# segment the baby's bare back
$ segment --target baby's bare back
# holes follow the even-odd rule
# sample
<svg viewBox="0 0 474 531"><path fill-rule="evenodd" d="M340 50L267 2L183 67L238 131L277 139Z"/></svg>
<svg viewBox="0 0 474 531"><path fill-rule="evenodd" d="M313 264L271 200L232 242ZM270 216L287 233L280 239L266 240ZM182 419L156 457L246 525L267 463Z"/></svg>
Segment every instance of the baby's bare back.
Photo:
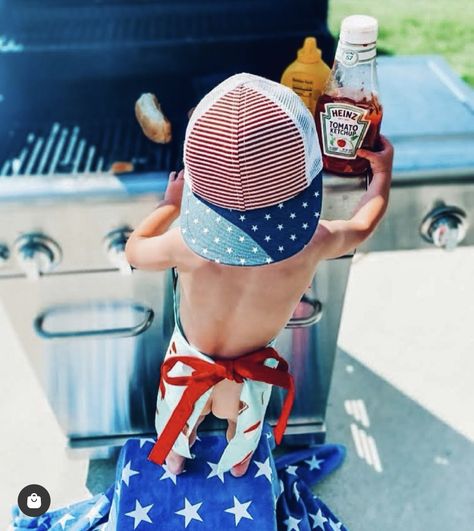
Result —
<svg viewBox="0 0 474 531"><path fill-rule="evenodd" d="M264 347L274 338L290 319L295 308L312 281L318 261L317 234L303 251L286 260L264 266L246 267L227 266L209 261L198 256L183 244L178 244L181 264L178 268L180 283L180 313L183 330L189 342L200 351L217 358L228 358L237 357ZM181 237L176 232L176 238Z"/></svg>

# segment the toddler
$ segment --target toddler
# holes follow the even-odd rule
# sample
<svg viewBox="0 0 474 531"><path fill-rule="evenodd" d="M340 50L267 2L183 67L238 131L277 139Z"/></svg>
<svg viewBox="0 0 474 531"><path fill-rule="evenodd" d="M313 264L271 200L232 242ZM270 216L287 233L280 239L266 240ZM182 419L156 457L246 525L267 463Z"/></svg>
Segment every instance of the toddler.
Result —
<svg viewBox="0 0 474 531"><path fill-rule="evenodd" d="M275 338L288 321L311 281L321 260L339 257L356 248L373 232L386 210L390 190L393 149L387 139L381 137L381 150L377 152L359 150L358 154L370 160L373 176L369 187L349 220L326 221L320 217L323 196L321 155L313 116L292 89L258 76L244 73L232 76L217 86L200 101L191 116L185 135L183 172L171 172L163 201L133 232L126 246L127 259L135 268L157 271L173 268L175 283L175 329L162 366L156 416L157 442L149 457L153 462L166 463L169 472L179 474L195 440L197 428L208 413L227 420L227 446L218 464L218 472L230 471L235 477L245 474L259 440L272 385L287 389L286 399L275 432L276 443L281 440L293 398L293 382L286 363L273 347ZM179 216L179 227L167 230Z"/></svg>

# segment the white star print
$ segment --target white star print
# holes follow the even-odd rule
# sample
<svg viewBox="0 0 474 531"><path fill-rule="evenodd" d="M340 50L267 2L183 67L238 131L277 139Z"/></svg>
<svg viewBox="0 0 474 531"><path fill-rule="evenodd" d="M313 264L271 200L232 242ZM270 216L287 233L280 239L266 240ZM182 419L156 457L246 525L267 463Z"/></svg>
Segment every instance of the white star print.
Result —
<svg viewBox="0 0 474 531"><path fill-rule="evenodd" d="M215 237L214 240L215 243L219 243L220 239L219 237Z"/></svg>
<svg viewBox="0 0 474 531"><path fill-rule="evenodd" d="M193 222L196 224L200 223L199 222L198 218L194 218Z"/></svg>
<svg viewBox="0 0 474 531"><path fill-rule="evenodd" d="M314 197L318 197L319 196L319 192L317 190L314 194Z"/></svg>
<svg viewBox="0 0 474 531"><path fill-rule="evenodd" d="M234 229L230 226L228 226L226 230L228 231L226 232L232 232L233 230Z"/></svg>
<svg viewBox="0 0 474 531"><path fill-rule="evenodd" d="M308 207L308 203L307 202L303 202L302 204L303 208L307 208Z"/></svg>
<svg viewBox="0 0 474 531"><path fill-rule="evenodd" d="M257 247L253 247L252 250L253 253L257 253L258 252L258 248Z"/></svg>
<svg viewBox="0 0 474 531"><path fill-rule="evenodd" d="M301 519L297 519L291 516L289 516L289 518L283 522L287 527L287 531L300 531L298 525L301 521Z"/></svg>
<svg viewBox="0 0 474 531"><path fill-rule="evenodd" d="M294 241L296 240L296 235L294 234L293 233L290 237L291 240Z"/></svg>
<svg viewBox="0 0 474 531"><path fill-rule="evenodd" d="M244 242L245 241L245 237L241 236L240 235L239 240L240 242Z"/></svg>
<svg viewBox="0 0 474 531"><path fill-rule="evenodd" d="M272 262L273 260L269 257L266 258L266 263L268 264Z"/></svg>
<svg viewBox="0 0 474 531"><path fill-rule="evenodd" d="M281 230L285 227L284 226L283 224L278 224L277 226L278 230L282 231Z"/></svg>
<svg viewBox="0 0 474 531"><path fill-rule="evenodd" d="M212 211L211 210L210 208L206 208L205 212L208 214Z"/></svg>
<svg viewBox="0 0 474 531"><path fill-rule="evenodd" d="M158 479L162 480L169 479L176 485L176 475L170 472L166 464L163 464L162 467L165 471L163 475Z"/></svg>
<svg viewBox="0 0 474 531"><path fill-rule="evenodd" d="M271 237L268 235L265 236L265 241L267 241L267 242L271 240Z"/></svg>
<svg viewBox="0 0 474 531"><path fill-rule="evenodd" d="M317 529L319 527L324 531L324 523L328 521L323 515L321 509L319 509L317 514L313 514L309 513L309 515L313 520L312 527L313 529Z"/></svg>
<svg viewBox="0 0 474 531"><path fill-rule="evenodd" d="M189 210L188 208L185 212L186 215L188 215L190 211Z"/></svg>
<svg viewBox="0 0 474 531"><path fill-rule="evenodd" d="M297 487L297 483L296 481L293 485L293 491L297 501L299 501L300 497L300 494Z"/></svg>
<svg viewBox="0 0 474 531"><path fill-rule="evenodd" d="M207 254L208 253L208 249L207 248L203 248L202 251L203 254Z"/></svg>
<svg viewBox="0 0 474 531"><path fill-rule="evenodd" d="M218 216L218 217L215 218L216 223L220 223L221 219L222 218Z"/></svg>
<svg viewBox="0 0 474 531"><path fill-rule="evenodd" d="M182 228L181 230L182 234L185 234L186 232L186 228Z"/></svg>
<svg viewBox="0 0 474 531"><path fill-rule="evenodd" d="M271 215L270 214L266 214L265 217L266 221L267 220L271 219Z"/></svg>
<svg viewBox="0 0 474 531"><path fill-rule="evenodd" d="M220 259L215 259L215 261L214 259L215 263L220 263Z"/></svg>
<svg viewBox="0 0 474 531"><path fill-rule="evenodd" d="M252 225L252 229L251 230L255 232L258 230L258 226L256 225Z"/></svg>
<svg viewBox="0 0 474 531"><path fill-rule="evenodd" d="M60 524L63 530L65 529L66 525L69 520L73 520L75 519L71 514L67 513L58 521L58 524Z"/></svg>
<svg viewBox="0 0 474 531"><path fill-rule="evenodd" d="M253 517L249 513L247 509L252 502L252 501L242 503L238 500L236 496L233 496L234 506L224 510L227 512L234 514L235 522L236 527L242 518L250 519L253 520Z"/></svg>
<svg viewBox="0 0 474 531"><path fill-rule="evenodd" d="M296 215L295 213L291 213L290 216L291 219L293 219L297 216Z"/></svg>
<svg viewBox="0 0 474 531"><path fill-rule="evenodd" d="M155 443L155 440L151 438L140 438L139 441L140 448L142 448L147 442L154 443Z"/></svg>
<svg viewBox="0 0 474 531"><path fill-rule="evenodd" d="M246 259L244 258L240 258L240 262L241 264L245 264L246 263Z"/></svg>
<svg viewBox="0 0 474 531"><path fill-rule="evenodd" d="M245 215L241 215L240 218L241 221L244 221L246 219Z"/></svg>
<svg viewBox="0 0 474 531"><path fill-rule="evenodd" d="M203 233L207 234L209 231L209 229L208 228L204 228L203 231Z"/></svg>
<svg viewBox="0 0 474 531"><path fill-rule="evenodd" d="M296 476L297 476L296 472L298 468L298 466L290 465L289 464L286 468L286 472L289 474Z"/></svg>
<svg viewBox="0 0 474 531"><path fill-rule="evenodd" d="M190 240L192 241L191 242L194 244L196 243L196 239L194 238Z"/></svg>
<svg viewBox="0 0 474 531"><path fill-rule="evenodd" d="M207 479L217 476L221 481L223 484L224 482L224 472L222 471L218 472L218 463L214 463L208 462L206 463L211 467L211 471L207 477Z"/></svg>
<svg viewBox="0 0 474 531"><path fill-rule="evenodd" d="M302 226L302 228L306 230L309 226L309 224L307 223L303 223Z"/></svg>
<svg viewBox="0 0 474 531"><path fill-rule="evenodd" d="M129 481L132 476L139 474L139 472L131 469L131 462L130 460L122 470L122 474L121 479L128 487L129 485Z"/></svg>
<svg viewBox="0 0 474 531"><path fill-rule="evenodd" d="M317 217L321 216L320 215L320 213L319 212L315 212L314 216Z"/></svg>
<svg viewBox="0 0 474 531"><path fill-rule="evenodd" d="M320 466L319 465L325 461L323 460L318 460L314 454L311 459L304 461L309 465L309 469L312 470L316 469L320 470Z"/></svg>
<svg viewBox="0 0 474 531"><path fill-rule="evenodd" d="M263 462L254 461L255 465L257 466L259 470L257 472L254 477L262 476L262 475L266 477L271 484L272 480L271 481L272 474L272 470L269 462L269 458L267 456L267 459Z"/></svg>
<svg viewBox="0 0 474 531"><path fill-rule="evenodd" d="M279 252L283 252L284 251L284 247L283 246L279 246L278 249Z"/></svg>
<svg viewBox="0 0 474 531"><path fill-rule="evenodd" d="M98 507L99 503L100 502L96 502L96 505L95 505L90 509L86 515L86 517L90 522L91 524L102 517L103 516L100 512Z"/></svg>
<svg viewBox="0 0 474 531"><path fill-rule="evenodd" d="M329 519L329 523L333 531L340 531L341 529L342 523L340 522L337 523L332 521L333 520Z"/></svg>
<svg viewBox="0 0 474 531"><path fill-rule="evenodd" d="M140 502L136 499L135 506L135 510L124 514L134 519L134 528L135 530L142 521L149 523L153 523L148 514L148 513L153 506L153 504L143 507L141 506Z"/></svg>
<svg viewBox="0 0 474 531"><path fill-rule="evenodd" d="M230 247L227 247L226 251L229 255L230 254L233 252L233 249Z"/></svg>
<svg viewBox="0 0 474 531"><path fill-rule="evenodd" d="M198 513L199 508L202 504L202 502L193 505L189 502L187 498L185 498L185 504L184 508L174 513L185 517L185 529L189 524L193 520L203 521L201 517Z"/></svg>
<svg viewBox="0 0 474 531"><path fill-rule="evenodd" d="M282 209L284 205L282 204L284 203L280 203L279 205L278 203L278 208L281 209Z"/></svg>

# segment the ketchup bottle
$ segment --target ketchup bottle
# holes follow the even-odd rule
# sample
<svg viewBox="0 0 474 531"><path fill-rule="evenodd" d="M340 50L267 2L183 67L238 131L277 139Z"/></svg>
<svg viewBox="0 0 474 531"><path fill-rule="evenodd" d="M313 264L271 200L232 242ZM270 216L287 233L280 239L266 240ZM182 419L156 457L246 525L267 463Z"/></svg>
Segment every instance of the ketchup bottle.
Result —
<svg viewBox="0 0 474 531"><path fill-rule="evenodd" d="M382 109L378 96L378 86L376 68L376 43L378 24L375 18L362 15L352 15L342 21L340 36L333 67L325 88L317 103L315 117L323 158L324 169L333 173L350 176L364 174L369 168L369 161L355 155L359 148L375 150L378 142L382 117Z"/></svg>

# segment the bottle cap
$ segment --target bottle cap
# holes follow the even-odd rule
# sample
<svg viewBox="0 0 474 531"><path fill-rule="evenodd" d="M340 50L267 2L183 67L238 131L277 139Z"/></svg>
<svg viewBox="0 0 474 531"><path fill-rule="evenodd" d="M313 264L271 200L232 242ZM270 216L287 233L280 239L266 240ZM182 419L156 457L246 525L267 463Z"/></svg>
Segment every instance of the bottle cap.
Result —
<svg viewBox="0 0 474 531"><path fill-rule="evenodd" d="M343 19L341 26L340 36L340 40L350 44L367 44L376 42L378 31L378 21L374 17L363 15L353 15Z"/></svg>
<svg viewBox="0 0 474 531"><path fill-rule="evenodd" d="M308 64L311 63L315 63L321 60L321 50L317 47L317 43L316 38L312 37L306 37L304 42L303 47L298 50L297 57L299 62Z"/></svg>

